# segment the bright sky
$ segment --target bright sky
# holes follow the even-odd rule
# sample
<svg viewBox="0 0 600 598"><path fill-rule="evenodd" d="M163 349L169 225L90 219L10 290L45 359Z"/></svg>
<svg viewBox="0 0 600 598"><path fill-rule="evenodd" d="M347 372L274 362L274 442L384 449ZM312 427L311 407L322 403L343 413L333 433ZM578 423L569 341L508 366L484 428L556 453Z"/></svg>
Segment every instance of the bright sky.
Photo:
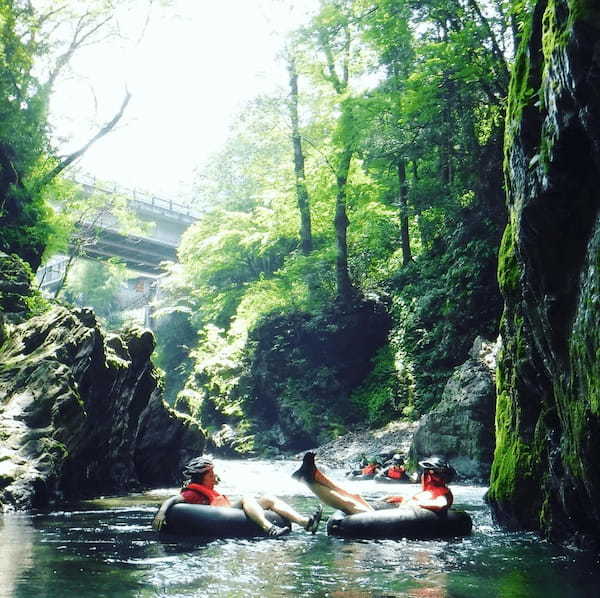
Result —
<svg viewBox="0 0 600 598"><path fill-rule="evenodd" d="M171 7L160 7L153 3L149 22L140 40L147 14L147 0L139 0L139 8L120 16L123 35L130 40L91 47L80 53L72 63L77 76L56 88L52 109L56 136L70 139L60 146L64 152L77 148L97 131L90 124L90 118L103 125L117 112L127 87L133 96L118 130L97 142L79 164L83 170L100 178L174 198L189 195L195 169L225 142L230 124L238 109L248 100L279 85L286 85L285 66L276 57L282 46L282 34L307 20L306 13L317 0L174 0Z"/></svg>

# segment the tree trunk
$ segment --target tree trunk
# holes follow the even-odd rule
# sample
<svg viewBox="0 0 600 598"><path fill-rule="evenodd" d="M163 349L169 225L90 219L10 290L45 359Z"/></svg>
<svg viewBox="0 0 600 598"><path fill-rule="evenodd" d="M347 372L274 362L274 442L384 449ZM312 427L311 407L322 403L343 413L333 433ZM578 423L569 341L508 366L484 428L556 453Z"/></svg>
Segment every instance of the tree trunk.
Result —
<svg viewBox="0 0 600 598"><path fill-rule="evenodd" d="M397 164L397 169L399 185L399 189L398 202L400 215L401 233L401 242L403 261L404 267L412 261L412 256L410 244L408 209L408 199L407 201L408 190L406 174L406 164L404 158Z"/></svg>
<svg viewBox="0 0 600 598"><path fill-rule="evenodd" d="M346 201L347 197L346 188L349 169L353 151L346 147L341 154L336 176L337 188L335 219L336 247L337 251L336 258L336 269L337 291L338 299L344 302L348 301L355 295L355 290L353 286L349 275L348 266L347 230L349 223L346 211Z"/></svg>
<svg viewBox="0 0 600 598"><path fill-rule="evenodd" d="M313 249L310 208L310 199L306 184L305 173L305 163L300 134L299 129L298 106L298 77L295 64L295 59L290 56L288 68L289 72L290 96L290 101L289 106L292 125L292 140L294 152L294 170L297 201L300 217L300 229L301 247L303 255L308 255Z"/></svg>

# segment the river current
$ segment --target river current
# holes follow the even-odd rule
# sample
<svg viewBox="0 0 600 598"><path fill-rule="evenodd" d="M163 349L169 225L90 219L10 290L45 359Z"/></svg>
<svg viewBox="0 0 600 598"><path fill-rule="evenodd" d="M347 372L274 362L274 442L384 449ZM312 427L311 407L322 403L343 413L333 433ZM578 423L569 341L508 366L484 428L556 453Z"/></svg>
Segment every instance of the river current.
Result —
<svg viewBox="0 0 600 598"><path fill-rule="evenodd" d="M266 597L390 598L394 597L469 598L591 597L600 595L600 573L596 556L555 547L530 534L504 532L495 527L483 498L486 488L454 485L455 506L468 512L474 520L474 532L469 538L439 541L344 540L326 536L325 521L332 510L326 506L324 520L315 536L295 526L291 534L279 539L225 540L161 540L149 525L159 503L178 489L166 489L121 497L86 501L64 511L0 515L0 597L5 598L129 598L213 596L237 598ZM233 497L241 493L272 493L282 497L303 513L313 512L317 502L307 489L289 476L300 463L288 461L217 461L217 469L223 481L218 490ZM346 481L342 471L326 471L348 488L374 500L387 493L410 495L418 488L412 485L384 485L369 481Z"/></svg>

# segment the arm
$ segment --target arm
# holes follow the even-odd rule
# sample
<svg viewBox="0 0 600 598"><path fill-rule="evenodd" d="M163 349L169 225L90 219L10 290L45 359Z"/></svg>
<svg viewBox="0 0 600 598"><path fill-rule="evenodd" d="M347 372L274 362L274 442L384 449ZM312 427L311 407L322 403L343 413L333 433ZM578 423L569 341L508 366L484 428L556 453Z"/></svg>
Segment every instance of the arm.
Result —
<svg viewBox="0 0 600 598"><path fill-rule="evenodd" d="M435 498L428 498L420 496L419 498L415 497L413 499L417 505L423 508L433 511L439 511L446 510L450 505L448 500L446 496L439 496Z"/></svg>
<svg viewBox="0 0 600 598"><path fill-rule="evenodd" d="M153 520L152 525L155 530L160 531L164 525L166 521L166 514L169 508L173 505L185 501L181 495L176 495L167 499L163 502Z"/></svg>
<svg viewBox="0 0 600 598"><path fill-rule="evenodd" d="M434 511L440 511L448 509L453 504L448 495L442 495L435 497L432 496L430 492L424 491L425 492L420 492L411 498L404 498L401 496L389 496L383 499L386 503L402 503L402 506L407 506L418 507Z"/></svg>

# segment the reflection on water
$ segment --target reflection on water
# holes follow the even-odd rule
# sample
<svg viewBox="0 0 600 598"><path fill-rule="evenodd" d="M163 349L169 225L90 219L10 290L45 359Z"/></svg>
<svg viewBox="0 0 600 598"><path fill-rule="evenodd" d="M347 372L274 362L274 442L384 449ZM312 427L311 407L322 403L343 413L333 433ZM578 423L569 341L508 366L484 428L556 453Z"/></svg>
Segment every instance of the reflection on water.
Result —
<svg viewBox="0 0 600 598"><path fill-rule="evenodd" d="M484 488L454 487L457 507L468 510L476 524L473 537L452 541L350 541L326 536L324 524L314 537L297 528L289 536L277 539L203 541L176 539L161 542L149 526L157 505L175 489L168 489L127 497L88 501L68 511L30 515L6 515L0 521L0 596L9 598L70 597L142 598L207 596L232 597L289 597L382 598L386 597L455 598L587 597L597 595L600 579L597 564L592 556L565 551L539 541L533 535L504 533L495 528L483 500ZM224 480L222 491L235 497L236 492L272 492L285 498L302 512L312 512L315 500L304 487L288 477L298 464L286 462L232 462L220 462L220 473ZM391 492L411 495L416 487L380 485L372 481L350 483L351 488L372 499ZM343 472L329 472L341 481Z"/></svg>
<svg viewBox="0 0 600 598"><path fill-rule="evenodd" d="M0 519L0 598L13 596L18 582L26 578L26 572L32 567L33 561L32 557L33 551L34 533L29 515L9 514Z"/></svg>

